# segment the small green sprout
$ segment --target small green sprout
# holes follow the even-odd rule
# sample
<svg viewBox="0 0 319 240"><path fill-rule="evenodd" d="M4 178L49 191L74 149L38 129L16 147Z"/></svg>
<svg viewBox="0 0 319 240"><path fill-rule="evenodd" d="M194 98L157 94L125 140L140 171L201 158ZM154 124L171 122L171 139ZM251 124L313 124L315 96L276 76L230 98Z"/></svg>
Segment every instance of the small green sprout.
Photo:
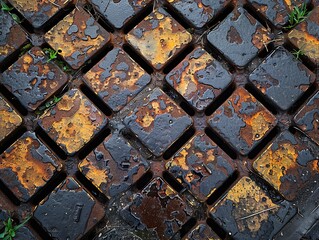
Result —
<svg viewBox="0 0 319 240"><path fill-rule="evenodd" d="M303 3L300 7L296 6L295 6L293 10L289 15L289 24L287 27L283 27L286 29L290 29L294 27L298 24L304 21L309 15L310 11L307 10L307 7L305 3Z"/></svg>
<svg viewBox="0 0 319 240"><path fill-rule="evenodd" d="M17 230L22 227L29 221L31 217L26 218L22 223L16 226L13 225L13 221L12 218L8 217L10 218L6 221L8 222L4 222L5 227L4 232L3 231L0 235L0 239L7 240L13 240L13 239L16 235Z"/></svg>
<svg viewBox="0 0 319 240"><path fill-rule="evenodd" d="M18 23L21 23L22 22L19 17L19 16L13 13L10 13L11 16L14 20L15 21Z"/></svg>
<svg viewBox="0 0 319 240"><path fill-rule="evenodd" d="M36 115L40 116L41 115L47 110L52 108L55 105L62 99L62 97L58 97L54 96L53 99L52 99L44 104L45 105L41 106L35 111Z"/></svg>
<svg viewBox="0 0 319 240"><path fill-rule="evenodd" d="M297 50L295 50L291 53L295 56L296 59L300 59L300 55L301 56L305 55L305 52L301 49Z"/></svg>
<svg viewBox="0 0 319 240"><path fill-rule="evenodd" d="M58 54L62 51L60 50L58 50L56 51L50 48L45 48L43 49L46 54L48 55L49 59L48 58L47 63L55 59L57 59Z"/></svg>
<svg viewBox="0 0 319 240"><path fill-rule="evenodd" d="M14 9L12 8L14 7L9 7L7 4L2 1L1 2L1 10L3 11L9 12Z"/></svg>

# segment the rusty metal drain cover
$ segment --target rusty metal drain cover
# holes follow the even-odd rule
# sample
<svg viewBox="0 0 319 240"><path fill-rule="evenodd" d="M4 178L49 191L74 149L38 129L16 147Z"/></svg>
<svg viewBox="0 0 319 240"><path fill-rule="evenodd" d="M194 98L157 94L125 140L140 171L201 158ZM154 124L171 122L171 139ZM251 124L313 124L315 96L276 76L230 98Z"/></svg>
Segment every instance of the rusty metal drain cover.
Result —
<svg viewBox="0 0 319 240"><path fill-rule="evenodd" d="M248 239L318 239L319 209L319 1L250 0L83 0L0 0L0 235L9 221L16 226L30 219L17 229L14 239L21 240L45 239L92 240L169 240Z"/></svg>

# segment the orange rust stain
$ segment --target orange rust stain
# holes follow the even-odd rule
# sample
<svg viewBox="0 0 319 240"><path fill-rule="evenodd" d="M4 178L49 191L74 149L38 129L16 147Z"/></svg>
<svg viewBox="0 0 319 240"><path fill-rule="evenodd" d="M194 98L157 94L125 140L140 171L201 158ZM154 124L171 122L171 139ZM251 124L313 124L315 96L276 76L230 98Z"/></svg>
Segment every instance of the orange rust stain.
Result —
<svg viewBox="0 0 319 240"><path fill-rule="evenodd" d="M220 201L219 205L223 205L227 200L233 202L233 209L232 214L236 222L238 229L240 232L244 231L248 228L249 231L253 233L258 231L260 229L262 222L266 222L268 219L270 214L274 213L279 206L273 202L257 184L252 180L248 177L242 177L236 184L228 193L224 199ZM215 207L213 207L212 211L215 212ZM255 215L247 218L245 217L249 216L255 214ZM268 211L263 211L267 209L272 209Z"/></svg>
<svg viewBox="0 0 319 240"><path fill-rule="evenodd" d="M13 145L14 149L8 153L4 152L2 157L2 161L0 161L0 168L10 168L17 176L18 180L28 191L31 197L38 188L44 186L51 177L56 169L53 165L49 163L45 163L37 160L33 160L29 150L36 144L39 143L29 137L18 141Z"/></svg>
<svg viewBox="0 0 319 240"><path fill-rule="evenodd" d="M159 26L157 28L149 30L144 32L142 37L139 38L130 32L126 37L127 41L132 45L136 47L141 53L153 66L157 68L161 68L172 56L174 56L178 49L182 47L182 46L191 42L192 38L191 34L184 29L182 31L174 32L173 28L175 23L174 23L172 18L164 16L164 15L156 11L154 13L155 16L149 16L143 21L158 21ZM135 29L139 27L137 26Z"/></svg>
<svg viewBox="0 0 319 240"><path fill-rule="evenodd" d="M93 110L92 107L88 106L89 101L77 90L75 94L71 97L66 94L63 97L60 102L57 102L56 109L59 113L60 120L54 120L52 123L52 128L56 133L56 141L59 145L63 145L68 153L73 153L77 151L81 148L88 142L91 140L97 127L101 125L101 121L102 115L97 109ZM46 119L47 117L52 118L51 113L49 112L41 117L42 121L47 125ZM61 111L66 111L66 113L61 116ZM98 119L100 120L91 120L93 119Z"/></svg>
<svg viewBox="0 0 319 240"><path fill-rule="evenodd" d="M22 123L22 119L8 104L5 100L0 97L0 141L2 140L14 130Z"/></svg>
<svg viewBox="0 0 319 240"><path fill-rule="evenodd" d="M313 36L306 32L295 29L293 29L290 33L289 31L288 37L293 43L297 47L302 50L305 54L306 55L311 58L318 62L319 62L319 39Z"/></svg>
<svg viewBox="0 0 319 240"><path fill-rule="evenodd" d="M182 150L178 154L174 156L174 159L166 164L166 169L168 169L174 166L179 166L183 169L185 170L189 170L189 168L186 162L187 162L187 160L188 152L191 147L191 140L189 143L184 146Z"/></svg>
<svg viewBox="0 0 319 240"><path fill-rule="evenodd" d="M102 169L95 165L87 159L85 159L79 164L79 168L80 170L82 169L89 168L90 170L85 174L86 178L88 178L102 193L102 191L100 188L101 184L106 183L108 180L109 178L106 169Z"/></svg>
<svg viewBox="0 0 319 240"><path fill-rule="evenodd" d="M90 48L85 52L89 55L94 51L99 48L101 43L105 41L105 39L100 33L96 38L92 38L84 34L86 28L85 17L89 18L91 16L83 10L79 10L75 9L55 26L51 30L45 34L45 38L52 48L56 50L61 49L60 55L64 57L64 58L71 57L73 53L80 49ZM71 36L67 33L69 29L74 23L78 27L78 31ZM61 48L61 44L65 42L69 43L62 49ZM77 19L81 19L79 22L75 23L74 20ZM86 40L82 40L83 37L89 38ZM73 35L76 35L76 38L72 39Z"/></svg>
<svg viewBox="0 0 319 240"><path fill-rule="evenodd" d="M261 156L257 158L253 165L254 168L260 173L262 177L270 183L276 190L280 190L281 183L281 179L286 173L288 169L293 168L297 169L298 166L295 160L297 157L297 153L293 145L289 143L283 143L276 151L272 151L271 144Z"/></svg>

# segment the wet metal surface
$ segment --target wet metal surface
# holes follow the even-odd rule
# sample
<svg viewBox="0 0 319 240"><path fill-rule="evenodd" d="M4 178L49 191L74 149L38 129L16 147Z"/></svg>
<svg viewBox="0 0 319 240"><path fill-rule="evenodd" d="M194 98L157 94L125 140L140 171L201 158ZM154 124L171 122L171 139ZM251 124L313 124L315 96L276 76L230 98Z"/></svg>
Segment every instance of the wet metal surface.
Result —
<svg viewBox="0 0 319 240"><path fill-rule="evenodd" d="M39 47L34 47L22 56L0 76L0 82L21 101L22 105L29 110L35 110L40 105L48 99L67 82L68 76L56 65L52 62L48 62L48 58Z"/></svg>
<svg viewBox="0 0 319 240"><path fill-rule="evenodd" d="M294 118L294 120L298 127L305 133L314 141L319 145L319 92L317 92L307 103L297 114Z"/></svg>
<svg viewBox="0 0 319 240"><path fill-rule="evenodd" d="M190 218L193 212L192 210L185 202L165 181L158 177L150 182L141 192L135 195L131 204L124 209L124 215L131 215L135 219L130 223L135 225L139 229L144 229L146 228L156 232L158 238L162 240L170 239Z"/></svg>
<svg viewBox="0 0 319 240"><path fill-rule="evenodd" d="M73 69L77 69L83 65L90 58L102 47L107 44L110 39L110 34L103 28L98 24L94 18L83 9L78 7L74 10L48 32L45 35L45 39L50 45L54 50L61 50L60 54L64 59Z"/></svg>
<svg viewBox="0 0 319 240"><path fill-rule="evenodd" d="M242 240L243 239L272 239L272 237L275 233L274 231L277 227L278 223L286 221L292 217L292 213L294 212L288 204L279 204L272 201L263 190L249 177L243 177L236 183L219 203L210 210L212 218L234 239Z"/></svg>
<svg viewBox="0 0 319 240"><path fill-rule="evenodd" d="M249 1L253 6L256 10L256 11L260 13L270 21L277 27L281 27L287 23L289 19L289 15L293 11L294 7L298 6L299 7L304 3L306 4L310 2L309 0L307 1L303 0L275 0L271 1L253 0L249 0Z"/></svg>
<svg viewBox="0 0 319 240"><path fill-rule="evenodd" d="M218 236L208 225L204 224L200 224L194 228L183 240L222 240Z"/></svg>
<svg viewBox="0 0 319 240"><path fill-rule="evenodd" d="M166 76L166 81L180 94L187 100L189 104L199 111L204 110L210 103L214 101L219 94L231 83L231 76L229 72L223 68L221 64L202 48L197 48L191 53Z"/></svg>
<svg viewBox="0 0 319 240"><path fill-rule="evenodd" d="M0 156L0 178L20 201L26 202L50 180L56 172L60 170L61 166L58 161L56 156L31 132L27 132L3 153Z"/></svg>
<svg viewBox="0 0 319 240"><path fill-rule="evenodd" d="M288 200L292 200L302 193L302 190L312 183L316 183L319 179L319 148L310 144L288 132L283 132L255 161L253 165L255 170Z"/></svg>
<svg viewBox="0 0 319 240"><path fill-rule="evenodd" d="M159 88L155 88L152 92L145 97L142 101L140 101L138 106L134 109L125 117L124 122L125 124L141 141L154 155L159 156L163 154L165 150L177 140L192 124L192 119Z"/></svg>
<svg viewBox="0 0 319 240"><path fill-rule="evenodd" d="M188 32L175 20L162 8L157 9L148 16L126 35L126 39L131 46L139 53L156 69L160 69L170 60L184 48L187 44L191 42L192 38L191 34Z"/></svg>
<svg viewBox="0 0 319 240"><path fill-rule="evenodd" d="M38 123L43 130L67 153L71 155L77 152L97 134L107 123L107 119L79 90L73 89L64 95L60 101L50 110L40 118Z"/></svg>
<svg viewBox="0 0 319 240"><path fill-rule="evenodd" d="M310 16L305 21L301 23L294 29L288 33L288 37L289 39L297 48L302 50L306 56L310 58L315 64L319 64L319 16L318 18L319 12L319 7L317 4L311 12Z"/></svg>
<svg viewBox="0 0 319 240"><path fill-rule="evenodd" d="M315 74L310 71L307 67L294 57L294 55L283 48L278 48L268 56L253 72L249 77L249 80L268 98L283 110L289 109L301 96L309 87L309 86L315 79Z"/></svg>
<svg viewBox="0 0 319 240"><path fill-rule="evenodd" d="M211 140L203 132L198 132L178 153L173 156L171 161L166 164L166 167L170 173L199 199L199 200L204 201L234 172L233 160Z"/></svg>
<svg viewBox="0 0 319 240"><path fill-rule="evenodd" d="M102 16L106 18L114 27L119 29L123 27L126 23L140 11L149 3L152 1L150 0L114 0L116 1L111 0L107 1L101 0L90 0L90 1Z"/></svg>
<svg viewBox="0 0 319 240"><path fill-rule="evenodd" d="M119 111L133 98L150 82L151 78L143 69L120 48L116 48L112 50L84 76L85 81L96 94L105 101L106 104L114 111Z"/></svg>
<svg viewBox="0 0 319 240"><path fill-rule="evenodd" d="M8 103L0 94L0 142L4 139L19 126L20 126L22 122L22 118L17 113Z"/></svg>
<svg viewBox="0 0 319 240"><path fill-rule="evenodd" d="M215 17L222 9L224 7L231 1L229 0L214 1L200 0L192 0L194 1L186 0L168 0L169 3L176 9L178 13L184 17L190 24L197 28L202 28L207 23Z"/></svg>
<svg viewBox="0 0 319 240"><path fill-rule="evenodd" d="M11 54L20 48L27 40L27 36L23 29L19 26L9 14L3 11L0 11L0 31L1 29L0 36L0 67L1 67L3 60ZM19 36L18 38L15 36Z"/></svg>
<svg viewBox="0 0 319 240"><path fill-rule="evenodd" d="M207 36L208 41L215 47L230 61L239 67L243 67L251 61L258 53L258 52L264 48L264 44L271 40L269 31L264 27L245 10L242 8L237 8L220 24L210 32Z"/></svg>
<svg viewBox="0 0 319 240"><path fill-rule="evenodd" d="M114 197L120 193L125 191L149 169L149 165L131 145L122 137L115 133L106 138L102 144L101 144L79 164L79 168L82 174L89 180L102 192L109 198Z"/></svg>
<svg viewBox="0 0 319 240"><path fill-rule="evenodd" d="M318 82L319 0L276 0L270 1L248 0L15 0L0 0L0 235L4 230L4 222L11 218L16 226L31 216L29 221L16 232L15 240L209 240L277 240L318 239L319 197L319 87ZM289 14L304 2L310 14L299 24L289 23Z"/></svg>
<svg viewBox="0 0 319 240"><path fill-rule="evenodd" d="M235 149L242 154L248 154L250 150L256 146L269 132L277 123L276 119L259 101L243 88L238 88L211 116L208 122L211 128L215 131Z"/></svg>
<svg viewBox="0 0 319 240"><path fill-rule="evenodd" d="M103 218L104 214L103 207L90 196L86 190L82 187L72 178L68 178L63 182L49 195L49 197L41 202L34 212L34 217L48 233L53 239L79 239L84 235L96 224Z"/></svg>
<svg viewBox="0 0 319 240"><path fill-rule="evenodd" d="M30 0L8 0L35 28L39 28L44 24L53 16L60 10L68 4L72 0L50 0L46 1Z"/></svg>

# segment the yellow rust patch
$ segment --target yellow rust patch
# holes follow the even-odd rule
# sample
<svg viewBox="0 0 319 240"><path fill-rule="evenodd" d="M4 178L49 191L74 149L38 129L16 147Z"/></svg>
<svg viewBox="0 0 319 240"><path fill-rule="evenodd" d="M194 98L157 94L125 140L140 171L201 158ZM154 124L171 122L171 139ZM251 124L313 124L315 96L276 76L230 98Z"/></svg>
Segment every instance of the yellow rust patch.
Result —
<svg viewBox="0 0 319 240"><path fill-rule="evenodd" d="M261 156L257 158L253 165L256 170L260 173L262 177L270 183L275 189L279 191L282 183L281 178L286 175L286 170L293 168L297 168L297 164L294 160L298 157L293 145L289 143L283 143L276 151L272 151L271 146L269 146L265 152Z"/></svg>
<svg viewBox="0 0 319 240"><path fill-rule="evenodd" d="M305 55L312 59L313 59L317 62L319 62L319 39L313 36L306 32L295 29L293 29L288 35L288 37L296 46L297 47L303 51Z"/></svg>
<svg viewBox="0 0 319 240"><path fill-rule="evenodd" d="M100 188L100 186L104 183L108 182L109 176L108 178L107 170L105 169L100 168L96 166L90 161L86 158L79 164L79 170L84 169L86 168L90 170L86 173L85 172L85 177L88 179L102 192L102 191Z"/></svg>
<svg viewBox="0 0 319 240"><path fill-rule="evenodd" d="M263 222L267 222L270 215L274 213L279 207L278 205L274 203L256 183L248 177L242 177L237 183L228 193L225 198L218 203L219 206L224 205L228 201L232 201L232 215L236 222L239 231L242 232L248 229L254 237L254 233L258 232ZM215 207L212 209L214 214Z"/></svg>
<svg viewBox="0 0 319 240"><path fill-rule="evenodd" d="M87 143L91 140L97 130L104 126L106 120L103 114L94 107L84 95L77 90L73 89L62 97L61 101L49 112L42 116L40 120L40 125L45 129L49 131L49 136L55 140L58 145L65 149L67 153L72 154L79 150Z"/></svg>
<svg viewBox="0 0 319 240"><path fill-rule="evenodd" d="M2 140L18 127L22 122L22 118L18 115L14 109L10 107L8 103L0 96L0 141Z"/></svg>
<svg viewBox="0 0 319 240"><path fill-rule="evenodd" d="M164 15L156 10L154 13L144 19L144 21L135 27L126 37L127 41L141 53L145 59L151 63L155 68L160 69L164 66L166 62L170 60L178 51L192 40L192 36L184 29L172 18L168 14ZM138 36L134 31L139 30L143 31L142 36ZM154 28L152 26L153 22L158 22L158 26ZM143 29L144 25L147 25L144 27L148 29Z"/></svg>
<svg viewBox="0 0 319 240"><path fill-rule="evenodd" d="M26 201L40 188L44 186L52 177L57 169L62 167L55 162L56 159L48 149L37 139L33 133L27 132L23 137L19 139L7 150L0 156L0 171L2 180L6 180L7 176L3 173L4 169L10 170L16 177L16 180L8 180L6 183L9 189L21 200Z"/></svg>
<svg viewBox="0 0 319 240"><path fill-rule="evenodd" d="M81 65L109 40L109 34L97 24L97 22L84 10L80 8L76 8L68 15L61 21L49 31L45 35L45 39L50 45L54 50L61 50L60 55L70 64L72 68L77 69ZM92 25L88 26L89 22Z"/></svg>

